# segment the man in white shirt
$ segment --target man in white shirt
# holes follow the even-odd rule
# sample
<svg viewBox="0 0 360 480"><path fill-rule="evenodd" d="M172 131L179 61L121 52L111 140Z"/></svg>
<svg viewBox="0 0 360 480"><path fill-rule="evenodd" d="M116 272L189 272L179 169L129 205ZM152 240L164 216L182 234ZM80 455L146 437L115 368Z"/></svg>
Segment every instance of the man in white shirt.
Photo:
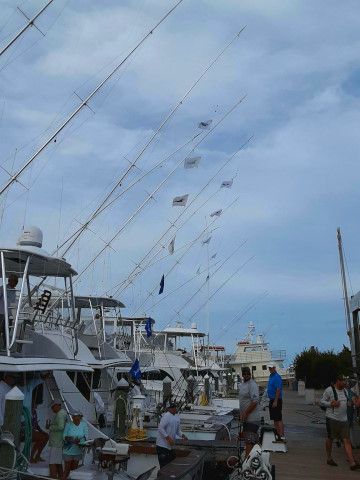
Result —
<svg viewBox="0 0 360 480"><path fill-rule="evenodd" d="M8 392L14 387L16 382L16 378L13 374L9 373L5 373L4 375L4 379L0 381L0 427L2 427L4 422L5 404L5 397Z"/></svg>
<svg viewBox="0 0 360 480"><path fill-rule="evenodd" d="M18 276L14 274L10 274L8 278L8 282L6 286L7 298L8 316L12 316L12 308L14 307L16 299L16 291L15 289L18 283ZM5 309L4 294L4 290L3 286L0 286L0 332L1 336L2 346L5 346ZM9 325L11 325L12 318L9 322Z"/></svg>
<svg viewBox="0 0 360 480"><path fill-rule="evenodd" d="M259 405L259 389L257 383L251 377L251 372L249 367L244 367L242 370L243 383L239 383L239 399L240 419L243 423L243 430L245 445L245 452L247 456L250 453L253 447L258 441L258 432L260 425L261 417L261 413Z"/></svg>
<svg viewBox="0 0 360 480"><path fill-rule="evenodd" d="M321 405L326 407L326 419L327 437L326 442L327 464L331 466L337 466L337 464L332 457L332 447L334 439L342 440L344 445L346 456L351 470L355 470L360 469L360 465L356 463L353 456L347 415L348 399L345 389L345 381L342 375L338 375L335 384L329 387L325 390L321 400Z"/></svg>
<svg viewBox="0 0 360 480"><path fill-rule="evenodd" d="M175 403L171 403L168 408L168 410L162 417L159 424L156 442L156 446L160 468L171 462L176 456L175 452L173 449L176 439L181 439L187 440L187 437L182 432L180 428L180 418L177 412L177 407Z"/></svg>

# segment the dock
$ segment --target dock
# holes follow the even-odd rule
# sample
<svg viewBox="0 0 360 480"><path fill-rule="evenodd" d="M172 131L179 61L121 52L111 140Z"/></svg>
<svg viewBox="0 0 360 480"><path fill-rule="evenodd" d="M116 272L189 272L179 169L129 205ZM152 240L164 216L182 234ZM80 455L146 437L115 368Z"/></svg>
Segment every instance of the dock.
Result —
<svg viewBox="0 0 360 480"><path fill-rule="evenodd" d="M352 478L360 477L360 471L351 471L347 462L343 445L339 449L334 442L333 453L334 460L339 464L336 468L326 465L325 441L326 437L325 414L318 406L306 405L304 398L299 396L296 392L286 390L284 393L283 416L288 444L288 453L271 453L271 461L276 467L276 480L319 480L348 480ZM355 460L360 462L360 450L355 448L354 453Z"/></svg>

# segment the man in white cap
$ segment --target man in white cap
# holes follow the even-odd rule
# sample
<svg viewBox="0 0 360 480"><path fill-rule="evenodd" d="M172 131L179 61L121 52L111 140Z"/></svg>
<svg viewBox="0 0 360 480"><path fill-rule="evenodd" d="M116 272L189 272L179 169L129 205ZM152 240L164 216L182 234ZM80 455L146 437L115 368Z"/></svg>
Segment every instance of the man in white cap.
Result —
<svg viewBox="0 0 360 480"><path fill-rule="evenodd" d="M161 468L175 459L176 455L173 449L176 439L181 438L187 441L187 437L182 432L180 428L180 418L177 412L177 405L174 403L170 403L168 410L162 417L159 424L158 429L156 443L156 447L159 463Z"/></svg>
<svg viewBox="0 0 360 480"><path fill-rule="evenodd" d="M63 442L63 435L67 418L67 414L61 405L61 401L55 399L51 404L51 409L55 415L54 416L49 426L49 470L51 478L57 478L61 480L63 477L62 456Z"/></svg>
<svg viewBox="0 0 360 480"><path fill-rule="evenodd" d="M270 419L274 421L274 426L276 430L277 434L277 440L284 442L286 441L284 434L284 426L282 418L282 379L280 375L276 372L276 365L272 363L267 366L270 372L267 389L267 393L269 398L269 409Z"/></svg>

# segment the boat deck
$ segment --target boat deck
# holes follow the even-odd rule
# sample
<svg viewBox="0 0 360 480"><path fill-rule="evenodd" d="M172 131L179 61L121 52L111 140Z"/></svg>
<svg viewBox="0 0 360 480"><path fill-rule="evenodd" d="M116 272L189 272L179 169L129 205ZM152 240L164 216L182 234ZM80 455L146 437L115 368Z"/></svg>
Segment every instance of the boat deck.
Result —
<svg viewBox="0 0 360 480"><path fill-rule="evenodd" d="M298 397L297 392L285 391L284 396L283 416L288 444L288 453L271 453L271 461L276 467L276 480L283 480L322 480L348 480L352 478L360 477L360 471L351 471L345 457L344 447L337 448L334 444L333 457L338 464L338 468L326 465L325 444L326 435L325 420L325 415L318 406L306 405L303 397ZM360 449L355 449L354 454L355 460L360 461Z"/></svg>

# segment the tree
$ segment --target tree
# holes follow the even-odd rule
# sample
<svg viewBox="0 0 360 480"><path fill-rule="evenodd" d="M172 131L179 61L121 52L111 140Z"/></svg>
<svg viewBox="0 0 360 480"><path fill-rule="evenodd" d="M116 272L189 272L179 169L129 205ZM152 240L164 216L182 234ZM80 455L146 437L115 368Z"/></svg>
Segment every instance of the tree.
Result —
<svg viewBox="0 0 360 480"><path fill-rule="evenodd" d="M314 388L318 389L327 387L336 380L336 376L340 373L347 376L351 375L352 371L351 358L351 352L345 345L343 348L338 354L331 350L325 351L321 351L317 348L313 347L306 349L295 357L294 363L295 375L298 380L304 380L306 388Z"/></svg>

